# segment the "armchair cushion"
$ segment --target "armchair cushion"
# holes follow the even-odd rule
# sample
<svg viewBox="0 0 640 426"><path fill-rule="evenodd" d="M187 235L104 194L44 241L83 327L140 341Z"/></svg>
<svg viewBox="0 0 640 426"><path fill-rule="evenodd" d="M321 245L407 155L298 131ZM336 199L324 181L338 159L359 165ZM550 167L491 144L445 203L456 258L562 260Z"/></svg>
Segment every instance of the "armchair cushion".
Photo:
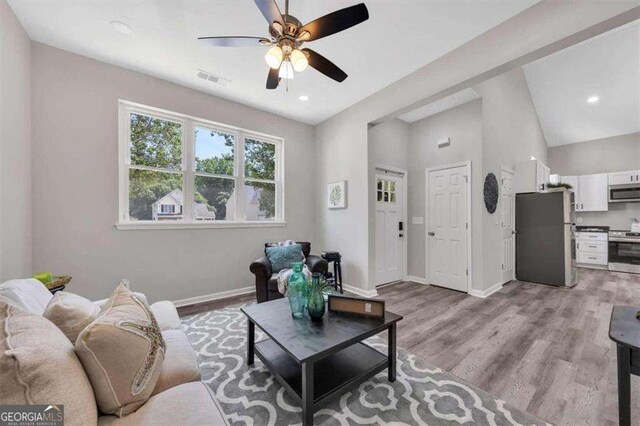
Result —
<svg viewBox="0 0 640 426"><path fill-rule="evenodd" d="M295 262L302 262L304 259L301 244L291 244L291 245L272 247L267 247L266 250L267 257L271 265L272 272L276 273L284 269L291 268L291 264Z"/></svg>

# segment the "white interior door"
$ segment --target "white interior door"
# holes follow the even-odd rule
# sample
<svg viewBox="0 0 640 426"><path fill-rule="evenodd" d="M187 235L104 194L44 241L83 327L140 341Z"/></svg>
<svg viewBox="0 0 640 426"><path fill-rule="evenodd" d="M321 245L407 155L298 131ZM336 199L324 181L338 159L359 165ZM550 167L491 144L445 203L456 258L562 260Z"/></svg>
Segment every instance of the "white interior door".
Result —
<svg viewBox="0 0 640 426"><path fill-rule="evenodd" d="M403 178L400 176L385 174L376 175L376 278L376 285L397 281L403 279L404 259L404 247L403 240L405 233L404 226L401 232L399 223L403 221Z"/></svg>
<svg viewBox="0 0 640 426"><path fill-rule="evenodd" d="M513 171L503 169L501 174L500 207L501 222L502 244L502 283L507 283L515 278L515 204L514 175Z"/></svg>
<svg viewBox="0 0 640 426"><path fill-rule="evenodd" d="M427 180L427 206L428 216L427 239L428 243L427 275L429 283L461 291L467 291L468 258L467 253L468 206L467 193L468 189L467 166L457 166L452 168L428 171Z"/></svg>

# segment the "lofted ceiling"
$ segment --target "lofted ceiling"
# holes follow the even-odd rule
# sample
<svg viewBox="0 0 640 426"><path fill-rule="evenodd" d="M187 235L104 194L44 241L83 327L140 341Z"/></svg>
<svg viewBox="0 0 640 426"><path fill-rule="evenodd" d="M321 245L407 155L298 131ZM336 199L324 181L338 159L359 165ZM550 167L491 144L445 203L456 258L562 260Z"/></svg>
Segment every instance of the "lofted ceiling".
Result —
<svg viewBox="0 0 640 426"><path fill-rule="evenodd" d="M350 75L344 83L338 83L310 68L301 73L296 73L287 93L283 85L273 92L265 89L268 67L264 60L267 47L225 48L212 48L200 45L195 39L202 36L233 35L267 36L267 23L252 0L127 0L102 1L86 0L7 0L32 40L144 73L202 91L311 124L320 122L434 60L538 2L538 0L462 1L365 0L370 16L368 21L345 31L305 45L326 56ZM290 0L290 13L305 23L335 10L355 4L359 1ZM197 77L199 69L231 81L228 85L222 86ZM110 21L122 21L133 29L134 34L124 35L117 32L110 26ZM301 94L310 99L304 103L298 99ZM280 9L284 10L284 1L280 1Z"/></svg>
<svg viewBox="0 0 640 426"><path fill-rule="evenodd" d="M640 132L640 25L637 21L534 62L523 67L534 104L548 147L581 142ZM597 102L588 103L589 97L598 97Z"/></svg>

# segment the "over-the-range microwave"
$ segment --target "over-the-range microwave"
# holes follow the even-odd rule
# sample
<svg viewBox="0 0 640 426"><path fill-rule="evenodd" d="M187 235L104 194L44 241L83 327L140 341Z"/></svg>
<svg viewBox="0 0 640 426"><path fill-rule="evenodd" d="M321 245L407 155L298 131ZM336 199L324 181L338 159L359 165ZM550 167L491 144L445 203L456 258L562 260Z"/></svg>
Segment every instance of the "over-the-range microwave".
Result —
<svg viewBox="0 0 640 426"><path fill-rule="evenodd" d="M609 203L636 202L640 202L640 183L628 183L630 184L612 185L609 186Z"/></svg>

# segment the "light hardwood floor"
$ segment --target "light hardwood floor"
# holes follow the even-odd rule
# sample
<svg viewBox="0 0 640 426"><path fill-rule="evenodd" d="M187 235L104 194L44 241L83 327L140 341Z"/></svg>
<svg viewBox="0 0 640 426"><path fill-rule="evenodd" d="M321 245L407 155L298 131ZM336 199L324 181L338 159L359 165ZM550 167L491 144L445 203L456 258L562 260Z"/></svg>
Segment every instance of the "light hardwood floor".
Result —
<svg viewBox="0 0 640 426"><path fill-rule="evenodd" d="M397 283L379 289L380 298L385 299L387 309L405 316L398 326L398 346L498 397L519 408L558 425L617 425L617 389L615 345L608 338L609 319L613 305L632 305L640 307L640 275L636 275L580 268L578 285L571 290L515 281L504 286L502 290L484 300L451 290L408 282ZM182 315L255 301L253 295L180 309ZM632 424L640 424L640 378L632 377Z"/></svg>

